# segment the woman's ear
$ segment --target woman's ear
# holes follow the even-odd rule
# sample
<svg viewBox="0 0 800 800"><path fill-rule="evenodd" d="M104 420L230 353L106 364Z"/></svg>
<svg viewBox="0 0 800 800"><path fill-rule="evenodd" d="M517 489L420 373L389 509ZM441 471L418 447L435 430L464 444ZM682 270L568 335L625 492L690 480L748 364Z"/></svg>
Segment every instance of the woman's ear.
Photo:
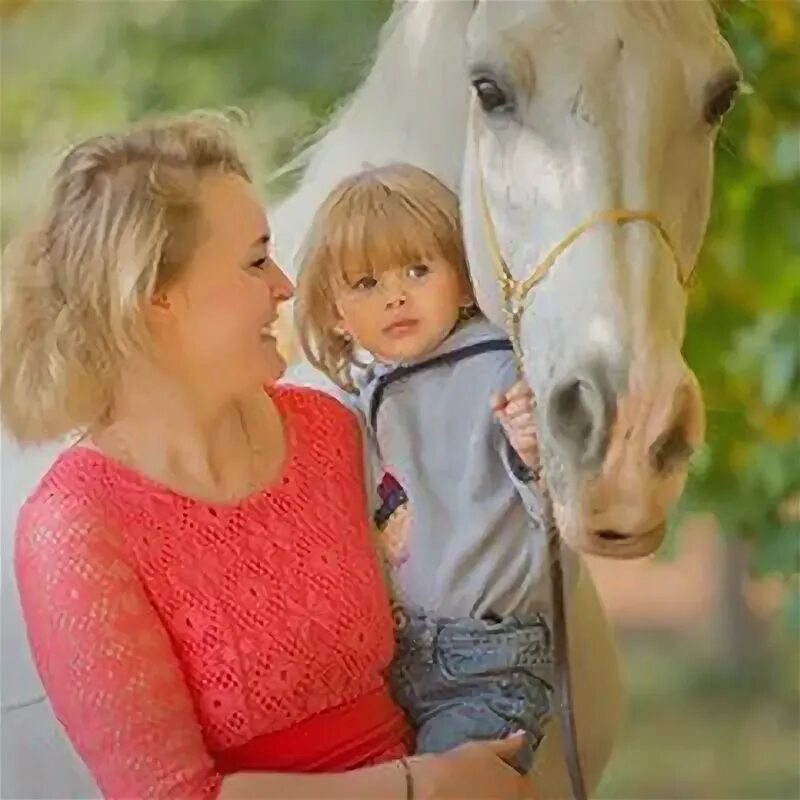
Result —
<svg viewBox="0 0 800 800"><path fill-rule="evenodd" d="M143 315L145 322L151 333L167 330L172 326L174 318L174 310L172 298L165 290L159 290L151 295L145 302L143 310Z"/></svg>
<svg viewBox="0 0 800 800"><path fill-rule="evenodd" d="M169 310L171 307L170 299L165 291L158 291L150 299L150 305L161 310Z"/></svg>

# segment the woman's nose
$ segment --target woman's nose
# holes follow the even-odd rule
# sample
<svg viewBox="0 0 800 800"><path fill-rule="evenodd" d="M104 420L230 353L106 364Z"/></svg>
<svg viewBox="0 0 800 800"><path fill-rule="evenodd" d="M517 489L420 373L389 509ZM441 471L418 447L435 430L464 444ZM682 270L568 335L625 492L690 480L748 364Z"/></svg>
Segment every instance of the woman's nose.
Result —
<svg viewBox="0 0 800 800"><path fill-rule="evenodd" d="M290 280L277 264L273 263L271 273L271 287L274 298L278 302L283 302L292 298L294 294L294 286Z"/></svg>

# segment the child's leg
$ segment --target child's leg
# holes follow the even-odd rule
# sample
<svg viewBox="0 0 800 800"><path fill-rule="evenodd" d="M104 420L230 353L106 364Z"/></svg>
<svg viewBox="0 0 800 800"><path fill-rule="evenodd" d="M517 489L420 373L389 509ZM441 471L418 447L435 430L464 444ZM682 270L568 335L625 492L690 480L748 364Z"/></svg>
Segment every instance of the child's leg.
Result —
<svg viewBox="0 0 800 800"><path fill-rule="evenodd" d="M533 755L542 737L543 727L549 715L552 680L550 633L543 620L525 624L512 620L499 621L475 620L432 620L422 615L406 616L399 632L397 653L393 671L393 684L397 700L404 708L417 732L417 752L442 752L467 741L502 738L520 730L527 732L527 740L512 764L521 772L526 772L532 767Z"/></svg>
<svg viewBox="0 0 800 800"><path fill-rule="evenodd" d="M440 753L469 741L502 739L520 730L525 730L525 740L509 764L522 774L526 774L531 770L538 739L534 734L524 728L521 721L517 724L497 714L489 704L471 701L443 708L437 713L423 722L417 733L416 753Z"/></svg>

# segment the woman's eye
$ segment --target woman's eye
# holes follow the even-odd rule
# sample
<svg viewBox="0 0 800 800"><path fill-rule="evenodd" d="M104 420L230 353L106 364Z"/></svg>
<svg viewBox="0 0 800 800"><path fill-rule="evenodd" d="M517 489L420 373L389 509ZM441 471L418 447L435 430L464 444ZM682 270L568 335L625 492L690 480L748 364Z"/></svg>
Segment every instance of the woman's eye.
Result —
<svg viewBox="0 0 800 800"><path fill-rule="evenodd" d="M268 260L266 256L251 262L250 266L257 269L263 269L266 264Z"/></svg>
<svg viewBox="0 0 800 800"><path fill-rule="evenodd" d="M430 269L427 265L422 264L418 265L415 265L409 268L409 275L413 278L422 278L426 276L430 273Z"/></svg>
<svg viewBox="0 0 800 800"><path fill-rule="evenodd" d="M358 290L362 291L367 290L374 288L377 284L376 278L369 276L364 276L352 284L352 288Z"/></svg>

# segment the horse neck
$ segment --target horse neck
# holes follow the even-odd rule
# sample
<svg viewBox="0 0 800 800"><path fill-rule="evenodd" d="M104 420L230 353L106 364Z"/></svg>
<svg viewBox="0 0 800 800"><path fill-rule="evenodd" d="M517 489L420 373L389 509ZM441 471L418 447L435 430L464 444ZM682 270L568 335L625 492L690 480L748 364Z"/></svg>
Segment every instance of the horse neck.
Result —
<svg viewBox="0 0 800 800"><path fill-rule="evenodd" d="M465 142L468 88L464 75L466 29L471 11L469 2L441 2L431 1L400 4L384 27L379 48L369 75L324 131L323 135L292 163L303 170L298 186L270 214L276 242L278 260L294 275L296 269L294 262L297 250L317 207L342 178L368 166L377 166L393 162L408 162L428 170L453 189L458 186Z"/></svg>

